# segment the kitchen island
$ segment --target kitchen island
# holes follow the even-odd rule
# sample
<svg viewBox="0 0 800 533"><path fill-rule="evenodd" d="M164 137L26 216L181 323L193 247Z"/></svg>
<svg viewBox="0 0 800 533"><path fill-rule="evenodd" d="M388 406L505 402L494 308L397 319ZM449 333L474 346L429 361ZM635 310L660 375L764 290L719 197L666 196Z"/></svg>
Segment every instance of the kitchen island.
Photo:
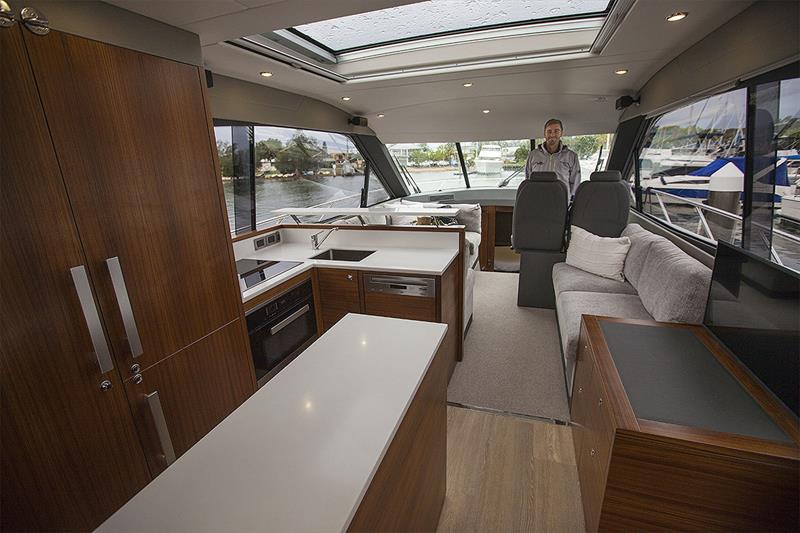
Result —
<svg viewBox="0 0 800 533"><path fill-rule="evenodd" d="M348 314L150 484L100 526L99 531L281 531L304 532L356 530L435 530L444 497L446 482L446 388L448 363L440 350L448 326L442 324Z"/></svg>

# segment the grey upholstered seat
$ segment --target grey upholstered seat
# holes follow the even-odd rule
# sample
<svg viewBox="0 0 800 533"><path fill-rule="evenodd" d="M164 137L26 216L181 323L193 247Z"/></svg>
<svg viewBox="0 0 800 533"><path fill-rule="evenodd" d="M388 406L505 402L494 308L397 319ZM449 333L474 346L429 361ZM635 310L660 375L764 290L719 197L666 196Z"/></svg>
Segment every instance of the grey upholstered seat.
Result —
<svg viewBox="0 0 800 533"><path fill-rule="evenodd" d="M512 248L521 255L518 294L518 305L528 307L555 308L555 299L551 277L553 264L563 261L565 256L563 250L568 204L568 190L565 183L559 180L554 172L533 172L518 188L513 214L512 231Z"/></svg>
<svg viewBox="0 0 800 533"><path fill-rule="evenodd" d="M571 224L582 228L596 235L604 237L619 237L621 233L627 224L630 200L629 186L621 181L621 175L619 171L603 171L592 173L588 182L582 182L576 191L571 210Z"/></svg>
<svg viewBox="0 0 800 533"><path fill-rule="evenodd" d="M531 250L540 250L561 251L563 247L568 203L568 191L566 185L558 179L555 172L532 172L530 177L521 183L517 192L512 225L512 246L516 251Z"/></svg>

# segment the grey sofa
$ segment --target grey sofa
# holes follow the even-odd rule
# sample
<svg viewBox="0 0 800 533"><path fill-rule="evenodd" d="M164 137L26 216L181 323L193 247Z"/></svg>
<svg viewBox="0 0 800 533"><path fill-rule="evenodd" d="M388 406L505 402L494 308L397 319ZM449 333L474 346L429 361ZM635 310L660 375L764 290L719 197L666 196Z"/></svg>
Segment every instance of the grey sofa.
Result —
<svg viewBox="0 0 800 533"><path fill-rule="evenodd" d="M568 391L571 393L580 329L581 314L588 314L624 318L657 320L663 322L702 323L711 276L710 269L685 253L671 242L644 229L637 224L629 224L621 234L630 238L631 244L624 266L625 281L617 281L592 274L563 263L554 264L552 274Z"/></svg>

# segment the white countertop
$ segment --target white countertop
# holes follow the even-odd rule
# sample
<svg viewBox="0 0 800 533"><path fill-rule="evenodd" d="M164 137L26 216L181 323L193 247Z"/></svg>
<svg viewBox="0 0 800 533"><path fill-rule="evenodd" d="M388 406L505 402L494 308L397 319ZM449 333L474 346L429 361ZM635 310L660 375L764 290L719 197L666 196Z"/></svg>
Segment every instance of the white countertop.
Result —
<svg viewBox="0 0 800 533"><path fill-rule="evenodd" d="M345 530L351 521L416 392L448 328L442 324L349 314L321 337L262 388L98 528L98 531L177 532L316 532Z"/></svg>
<svg viewBox="0 0 800 533"><path fill-rule="evenodd" d="M257 251L249 251L243 254L237 253L237 259L249 258L258 259L296 261L302 261L303 264L242 292L242 298L245 302L287 280L313 267L392 272L411 274L442 275L449 266L458 253L458 246L446 247L414 247L411 241L402 246L388 246L374 241L337 243L335 238L341 236L345 231L335 233L321 245L319 250L313 250L310 242L286 242ZM309 258L331 248L361 250L376 250L372 254L360 261L341 261L313 260ZM354 240L351 235L350 241Z"/></svg>

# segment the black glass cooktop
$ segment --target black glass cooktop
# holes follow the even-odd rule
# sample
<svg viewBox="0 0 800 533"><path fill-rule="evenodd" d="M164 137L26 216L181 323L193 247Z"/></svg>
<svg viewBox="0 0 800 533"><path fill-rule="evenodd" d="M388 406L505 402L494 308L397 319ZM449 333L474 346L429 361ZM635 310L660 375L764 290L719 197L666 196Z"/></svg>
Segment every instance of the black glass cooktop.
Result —
<svg viewBox="0 0 800 533"><path fill-rule="evenodd" d="M250 289L256 285L270 279L295 267L302 264L302 262L292 261L277 261L254 259L247 258L236 261L237 274L240 276L240 283L242 290Z"/></svg>

